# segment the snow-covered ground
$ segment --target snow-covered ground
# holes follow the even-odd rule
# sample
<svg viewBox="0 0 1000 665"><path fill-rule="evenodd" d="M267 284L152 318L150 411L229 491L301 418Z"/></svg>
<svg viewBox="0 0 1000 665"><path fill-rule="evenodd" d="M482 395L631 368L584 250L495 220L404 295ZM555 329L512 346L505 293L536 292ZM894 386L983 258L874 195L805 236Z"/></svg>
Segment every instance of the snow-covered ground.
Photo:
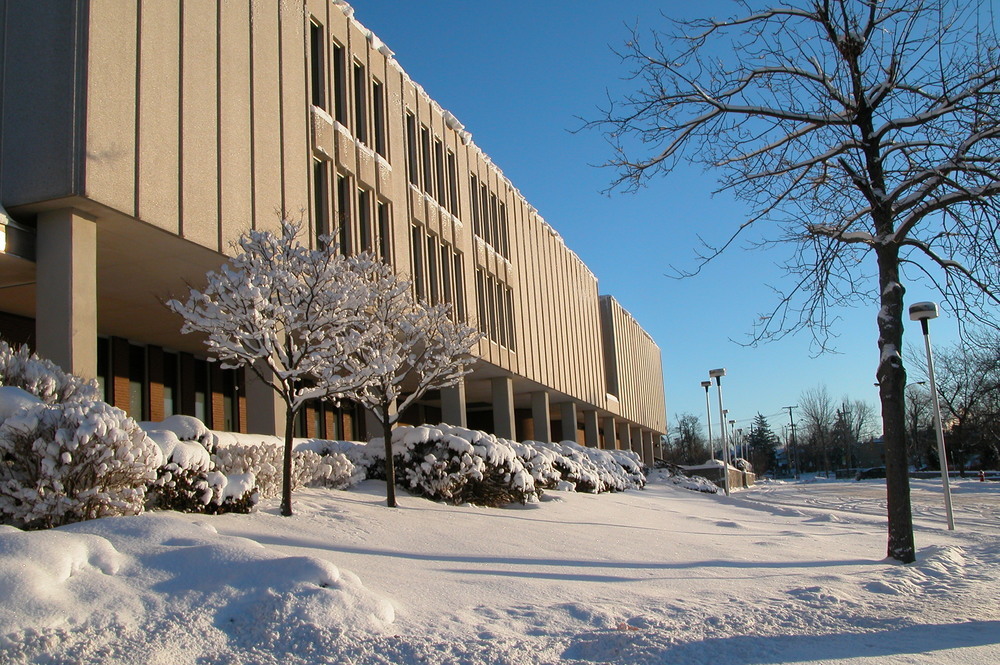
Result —
<svg viewBox="0 0 1000 665"><path fill-rule="evenodd" d="M278 517L276 503L265 503L257 514L213 516L158 513L98 520L31 534L0 526L0 663L270 664L621 663L649 664L908 663L994 665L1000 657L1000 483L954 482L956 531L945 530L939 481L913 481L918 562L905 566L885 560L884 481L768 483L726 498L654 482L641 491L596 495L549 491L542 503L503 509L446 506L403 494L400 509L384 508L384 484L370 480L347 492L311 488L295 492L296 517Z"/></svg>

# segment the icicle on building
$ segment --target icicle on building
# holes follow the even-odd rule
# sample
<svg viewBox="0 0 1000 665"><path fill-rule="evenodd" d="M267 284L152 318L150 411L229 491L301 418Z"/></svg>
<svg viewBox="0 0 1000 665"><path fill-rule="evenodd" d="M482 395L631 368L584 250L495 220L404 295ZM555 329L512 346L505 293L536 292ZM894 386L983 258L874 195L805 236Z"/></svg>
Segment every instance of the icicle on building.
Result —
<svg viewBox="0 0 1000 665"><path fill-rule="evenodd" d="M208 362L199 339L179 334L181 321L160 304L220 265L233 240L248 228L277 228L276 210L304 211L311 239L338 228L346 252L372 249L413 278L417 295L433 303L446 301L484 333L474 371L460 386L429 394L402 418L407 423L447 421L517 439L576 440L586 445L637 449L648 462L666 421L660 351L652 339L611 296L599 296L596 277L474 143L469 132L407 76L388 49L338 0L226 1L0 0L0 147L0 195L3 242L0 262L0 334L14 342L27 342L71 372L100 379L108 400L139 419L157 420L173 413L194 414L216 429L273 433L283 428L283 413L272 392L248 376ZM356 408L317 403L301 415L301 435L335 438L364 438L367 418Z"/></svg>

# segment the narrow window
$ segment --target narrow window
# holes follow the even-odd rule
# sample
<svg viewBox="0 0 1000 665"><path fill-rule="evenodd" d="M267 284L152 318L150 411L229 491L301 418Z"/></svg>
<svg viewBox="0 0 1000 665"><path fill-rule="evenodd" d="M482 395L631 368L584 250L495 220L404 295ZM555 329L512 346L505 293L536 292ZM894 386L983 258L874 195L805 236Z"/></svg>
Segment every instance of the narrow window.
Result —
<svg viewBox="0 0 1000 665"><path fill-rule="evenodd" d="M373 79L372 86L372 109L374 132L374 148L376 152L383 157L387 157L387 147L384 85L379 81Z"/></svg>
<svg viewBox="0 0 1000 665"><path fill-rule="evenodd" d="M97 380L100 392L104 401L111 403L112 399L110 392L110 386L113 385L113 375L111 372L111 363L110 340L101 336L97 342Z"/></svg>
<svg viewBox="0 0 1000 665"><path fill-rule="evenodd" d="M314 22L310 22L310 50L311 60L310 64L311 82L311 100L313 105L326 110L325 90L324 33L322 26Z"/></svg>
<svg viewBox="0 0 1000 665"><path fill-rule="evenodd" d="M203 360L194 360L194 403L195 411L194 416L210 427L214 426L209 417L210 411L208 404L209 388L209 378L208 363Z"/></svg>
<svg viewBox="0 0 1000 665"><path fill-rule="evenodd" d="M508 348L512 351L516 351L515 329L514 322L513 295L513 290L508 286L506 286L506 306L507 310L506 315L507 328Z"/></svg>
<svg viewBox="0 0 1000 665"><path fill-rule="evenodd" d="M367 79L364 66L355 62L354 69L354 99L355 121L355 136L363 143L368 144L368 128L366 88L367 88Z"/></svg>
<svg viewBox="0 0 1000 665"><path fill-rule="evenodd" d="M482 269L476 269L476 276L477 298L477 314L478 318L477 325L480 331L484 333L488 333L487 324L488 319L486 314L487 308L485 293L485 279Z"/></svg>
<svg viewBox="0 0 1000 665"><path fill-rule="evenodd" d="M457 321L466 321L465 297L464 292L464 283L463 260L461 254L456 253L454 257L455 301Z"/></svg>
<svg viewBox="0 0 1000 665"><path fill-rule="evenodd" d="M370 251L374 250L372 235L370 203L370 192L364 189L358 188L358 215L359 229L360 251Z"/></svg>
<svg viewBox="0 0 1000 665"><path fill-rule="evenodd" d="M498 249L498 200L495 194L491 193L490 196L490 205L489 228L487 232L489 244L495 248L493 249Z"/></svg>
<svg viewBox="0 0 1000 665"><path fill-rule="evenodd" d="M440 300L440 291L438 279L438 258L437 243L434 237L428 235L427 240L427 258L428 274L429 298L431 306L439 304Z"/></svg>
<svg viewBox="0 0 1000 665"><path fill-rule="evenodd" d="M507 216L506 204L502 200L499 204L499 237L500 247L498 248L502 256L508 259L510 258L509 235L509 230Z"/></svg>
<svg viewBox="0 0 1000 665"><path fill-rule="evenodd" d="M470 197L470 201L472 217L473 231L475 235L482 237L481 218L479 203L479 187L477 178L475 174L471 175Z"/></svg>
<svg viewBox="0 0 1000 665"><path fill-rule="evenodd" d="M490 242L489 235L489 191L485 182L480 182L480 195L481 237L488 242Z"/></svg>
<svg viewBox="0 0 1000 665"><path fill-rule="evenodd" d="M486 279L487 312L488 318L488 334L491 340L498 343L497 327L498 323L497 318L497 304L495 280L492 276L488 275Z"/></svg>
<svg viewBox="0 0 1000 665"><path fill-rule="evenodd" d="M498 342L501 346L508 347L507 333L506 302L506 291L503 283L497 281L495 287L497 302L497 316L498 320L497 333Z"/></svg>
<svg viewBox="0 0 1000 665"><path fill-rule="evenodd" d="M416 299L423 301L426 295L424 283L423 248L423 241L422 234L419 228L414 226L411 231L411 242L413 277Z"/></svg>
<svg viewBox="0 0 1000 665"><path fill-rule="evenodd" d="M148 384L146 378L146 356L144 347L134 345L130 345L129 352L129 415L137 421L148 420Z"/></svg>
<svg viewBox="0 0 1000 665"><path fill-rule="evenodd" d="M430 133L427 127L421 125L421 164L423 171L423 188L426 193L433 195L433 172L431 166L431 150Z"/></svg>
<svg viewBox="0 0 1000 665"><path fill-rule="evenodd" d="M454 152L448 151L447 156L448 180L448 186L449 192L447 208L453 215L458 216L458 192L457 171L456 158Z"/></svg>
<svg viewBox="0 0 1000 665"><path fill-rule="evenodd" d="M235 370L223 370L222 374L223 412L223 430L233 432L238 430L238 417L236 393L236 376Z"/></svg>
<svg viewBox="0 0 1000 665"><path fill-rule="evenodd" d="M442 284L442 302L449 303L453 306L453 314L454 316L453 287L453 281L451 251L447 245L442 244L440 250L441 286Z"/></svg>
<svg viewBox="0 0 1000 665"><path fill-rule="evenodd" d="M178 395L179 377L179 363L177 353L167 352L163 356L163 387L164 415L165 417L179 413Z"/></svg>
<svg viewBox="0 0 1000 665"><path fill-rule="evenodd" d="M338 174L337 179L338 221L337 234L340 254L347 255L351 254L350 239L350 190L348 180L345 176Z"/></svg>
<svg viewBox="0 0 1000 665"><path fill-rule="evenodd" d="M344 48L338 45L334 44L332 48L333 89L334 105L334 116L335 120L346 126L347 122L346 114L345 93L346 74L345 71L345 55Z"/></svg>
<svg viewBox="0 0 1000 665"><path fill-rule="evenodd" d="M412 113L407 112L406 117L407 164L409 181L412 185L419 186L418 163L418 157L416 127L416 120Z"/></svg>
<svg viewBox="0 0 1000 665"><path fill-rule="evenodd" d="M379 250L379 257L387 263L391 263L390 232L389 215L388 204L380 201L377 205L377 214Z"/></svg>
<svg viewBox="0 0 1000 665"><path fill-rule="evenodd" d="M444 204L446 192L444 177L444 152L442 143L439 139L435 139L434 144L434 158L435 180L435 195L438 202Z"/></svg>
<svg viewBox="0 0 1000 665"><path fill-rule="evenodd" d="M330 232L329 209L329 193L326 162L322 160L314 160L313 167L314 204L315 228L317 239L327 236Z"/></svg>

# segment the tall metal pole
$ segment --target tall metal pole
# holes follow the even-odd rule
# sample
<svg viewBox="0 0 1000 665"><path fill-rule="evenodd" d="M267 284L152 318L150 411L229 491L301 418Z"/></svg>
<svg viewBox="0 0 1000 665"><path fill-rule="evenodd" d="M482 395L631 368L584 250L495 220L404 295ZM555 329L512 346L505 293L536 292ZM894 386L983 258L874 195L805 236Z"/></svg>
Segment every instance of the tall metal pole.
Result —
<svg viewBox="0 0 1000 665"><path fill-rule="evenodd" d="M711 456L711 461L715 460L711 417L710 408L710 403L709 390L711 385L711 381L702 381L701 384L705 391L706 407L706 419L708 430L708 437Z"/></svg>
<svg viewBox="0 0 1000 665"><path fill-rule="evenodd" d="M793 409L798 408L797 405L783 407L788 409L790 421L791 433L791 452L790 450L791 463L794 464L795 472L794 476L797 480L800 475L800 471L799 464L796 458L795 424L793 414Z"/></svg>
<svg viewBox="0 0 1000 665"><path fill-rule="evenodd" d="M720 437L723 445L724 477L724 488L726 496L730 496L730 488L729 469L730 463L729 448L725 423L725 413L723 403L723 397L721 385L721 377L725 375L725 368L711 370L709 374L711 378L715 378L717 387L720 419Z"/></svg>
<svg viewBox="0 0 1000 665"><path fill-rule="evenodd" d="M934 413L935 425L944 495L948 530L954 530L954 521L949 479L949 473L941 415L939 397L936 388L935 377L928 323L928 318L920 319L925 344L931 393Z"/></svg>

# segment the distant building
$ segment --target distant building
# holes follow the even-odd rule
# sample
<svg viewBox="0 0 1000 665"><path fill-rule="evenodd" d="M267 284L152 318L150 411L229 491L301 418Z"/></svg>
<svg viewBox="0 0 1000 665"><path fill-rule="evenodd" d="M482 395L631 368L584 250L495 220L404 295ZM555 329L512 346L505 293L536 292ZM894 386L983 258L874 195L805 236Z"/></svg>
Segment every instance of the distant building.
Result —
<svg viewBox="0 0 1000 665"><path fill-rule="evenodd" d="M249 228L277 228L277 210L304 217L311 238L336 231L346 251L374 250L414 280L417 295L433 303L446 301L484 333L474 371L461 386L428 395L402 417L407 423L447 421L519 439L574 439L595 446L632 448L651 461L654 440L667 430L659 347L611 296L599 297L596 277L475 144L467 130L408 77L377 37L354 19L350 7L335 0L230 1L0 0L0 202L9 214L3 220L5 245L0 257L0 334L13 341L27 341L66 369L102 381L107 399L140 419L157 420L173 413L195 414L216 429L273 433L282 428L281 408L268 389L241 372L225 371L207 361L200 339L179 335L180 320L159 303L163 297L180 294L223 261L232 241ZM364 414L349 405L314 404L299 422L302 435L357 439L365 434Z"/></svg>

